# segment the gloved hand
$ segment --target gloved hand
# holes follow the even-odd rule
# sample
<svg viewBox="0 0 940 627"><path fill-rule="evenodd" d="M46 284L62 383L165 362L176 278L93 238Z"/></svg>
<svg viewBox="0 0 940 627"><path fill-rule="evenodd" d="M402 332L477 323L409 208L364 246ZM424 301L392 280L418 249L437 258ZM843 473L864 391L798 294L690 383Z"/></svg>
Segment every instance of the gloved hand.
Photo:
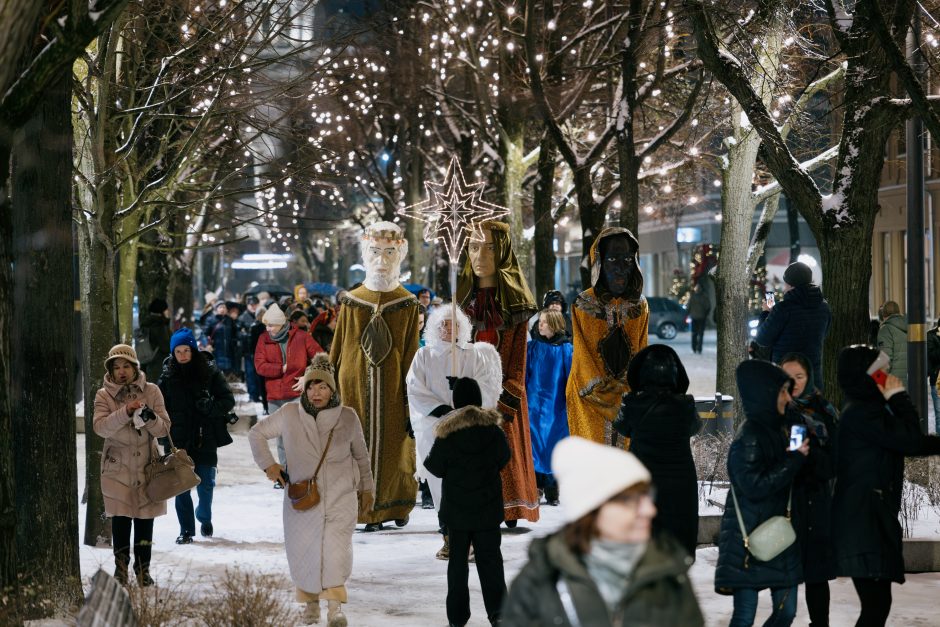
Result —
<svg viewBox="0 0 940 627"><path fill-rule="evenodd" d="M366 514L371 512L373 508L375 500L374 493L372 492L360 492L360 506L359 510L360 514Z"/></svg>
<svg viewBox="0 0 940 627"><path fill-rule="evenodd" d="M514 421L515 416L511 414L503 413L502 412L502 417L505 423L510 423Z"/></svg>
<svg viewBox="0 0 940 627"><path fill-rule="evenodd" d="M446 376L446 378L448 382L448 386L450 390L454 389L455 384L459 377L453 376Z"/></svg>
<svg viewBox="0 0 940 627"><path fill-rule="evenodd" d="M451 406L447 405L439 405L433 409L430 413L431 416L440 418L454 410Z"/></svg>
<svg viewBox="0 0 940 627"><path fill-rule="evenodd" d="M413 428L409 417L405 422L405 428L406 432L411 439L415 439L415 436Z"/></svg>
<svg viewBox="0 0 940 627"><path fill-rule="evenodd" d="M140 417L143 422L145 423L156 419L156 416L153 410L147 406L143 406Z"/></svg>
<svg viewBox="0 0 940 627"><path fill-rule="evenodd" d="M212 409L213 399L207 394L202 396L196 400L195 404L197 411L205 415L210 414Z"/></svg>

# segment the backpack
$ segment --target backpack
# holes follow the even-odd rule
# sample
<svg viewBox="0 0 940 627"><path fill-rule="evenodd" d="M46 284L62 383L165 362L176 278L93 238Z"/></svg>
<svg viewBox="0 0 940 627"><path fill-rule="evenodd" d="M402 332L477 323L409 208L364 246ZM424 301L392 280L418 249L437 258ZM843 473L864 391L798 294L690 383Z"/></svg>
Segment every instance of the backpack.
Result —
<svg viewBox="0 0 940 627"><path fill-rule="evenodd" d="M139 362L143 365L149 364L154 359L156 351L149 338L149 330L138 327L134 332L133 336L135 349Z"/></svg>

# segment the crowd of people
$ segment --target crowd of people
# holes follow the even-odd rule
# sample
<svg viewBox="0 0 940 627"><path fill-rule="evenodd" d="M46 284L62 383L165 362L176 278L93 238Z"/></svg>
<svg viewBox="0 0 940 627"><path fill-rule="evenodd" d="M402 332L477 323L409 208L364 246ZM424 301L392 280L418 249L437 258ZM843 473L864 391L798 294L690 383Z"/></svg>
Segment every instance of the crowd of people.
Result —
<svg viewBox="0 0 940 627"><path fill-rule="evenodd" d="M159 371L142 364L130 345L112 347L95 407L95 432L105 438L101 487L113 524L116 577L127 583L133 527L134 572L140 585L153 585L149 572L153 519L166 513L166 503L147 500L144 467L162 439L189 452L200 480L195 510L189 491L175 497L181 545L213 533L211 510L218 448L232 442L226 428L235 402L229 383L244 376L251 399L266 403L265 416L248 432L255 463L283 491L283 522L289 571L308 623L319 623L324 600L330 627L345 625L346 584L352 573L353 532L407 525L421 482L424 504L437 510L443 545L434 557L448 561L446 615L451 626L469 621L468 563L476 562L488 619L494 625L702 625L705 621L687 575L698 545L698 478L689 440L701 427L684 364L672 347L646 343L647 316L635 238L625 229L604 229L590 254L592 284L571 307L560 292L550 290L537 308L520 272L505 229L494 225L471 243L453 303L435 302L429 290L413 296L398 283L398 265L408 246L395 224L378 223L362 239L368 279L331 304L310 297L302 286L278 302L260 295L243 303L209 303L201 334L184 327L168 336ZM737 367L737 384L744 414L728 452L729 489L721 522L714 590L733 599L732 627L754 624L760 591L769 588L774 607L766 625L789 626L797 615L797 588L802 583L811 625L829 625L829 581L850 577L860 597L859 626L885 625L891 607L891 583L904 583L899 514L905 456L940 455L940 438L923 434L891 347L898 313L886 302L878 346L858 345L841 349L836 377L845 403L839 413L822 393L821 352L832 315L807 266L797 263L786 269L784 298L774 306L768 303L757 331L758 352ZM564 527L531 543L528 562L507 589L500 546L500 526L538 521L540 506L561 506ZM160 301L149 310L168 319ZM702 351L701 335L693 339L693 352Z"/></svg>

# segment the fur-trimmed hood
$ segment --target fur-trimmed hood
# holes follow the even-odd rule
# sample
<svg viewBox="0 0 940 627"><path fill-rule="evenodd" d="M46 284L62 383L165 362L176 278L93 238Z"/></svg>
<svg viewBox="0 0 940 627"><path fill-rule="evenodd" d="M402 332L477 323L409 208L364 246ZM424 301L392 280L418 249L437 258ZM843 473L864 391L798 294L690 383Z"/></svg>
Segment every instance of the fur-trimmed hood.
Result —
<svg viewBox="0 0 940 627"><path fill-rule="evenodd" d="M504 423L500 412L473 406L467 406L453 411L445 415L435 427L435 437L443 439L460 430L476 427L494 426L499 427Z"/></svg>
<svg viewBox="0 0 940 627"><path fill-rule="evenodd" d="M453 317L452 303L433 308L431 312L427 317L424 334L425 341L427 346L436 347L450 346L450 342L444 342L441 338L441 324L445 321L450 321ZM471 343L472 323L463 310L457 306L456 311L456 344L463 349Z"/></svg>

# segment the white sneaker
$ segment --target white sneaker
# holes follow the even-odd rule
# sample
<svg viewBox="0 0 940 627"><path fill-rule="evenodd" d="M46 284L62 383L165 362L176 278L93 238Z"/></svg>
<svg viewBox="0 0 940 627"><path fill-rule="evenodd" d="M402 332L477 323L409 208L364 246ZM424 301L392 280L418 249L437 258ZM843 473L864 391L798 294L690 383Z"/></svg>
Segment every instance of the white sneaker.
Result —
<svg viewBox="0 0 940 627"><path fill-rule="evenodd" d="M348 623L346 618L341 609L341 602L330 600L328 603L328 627L347 627Z"/></svg>
<svg viewBox="0 0 940 627"><path fill-rule="evenodd" d="M319 624L321 619L321 613L319 601L311 601L306 603L304 615L304 620L306 624Z"/></svg>

